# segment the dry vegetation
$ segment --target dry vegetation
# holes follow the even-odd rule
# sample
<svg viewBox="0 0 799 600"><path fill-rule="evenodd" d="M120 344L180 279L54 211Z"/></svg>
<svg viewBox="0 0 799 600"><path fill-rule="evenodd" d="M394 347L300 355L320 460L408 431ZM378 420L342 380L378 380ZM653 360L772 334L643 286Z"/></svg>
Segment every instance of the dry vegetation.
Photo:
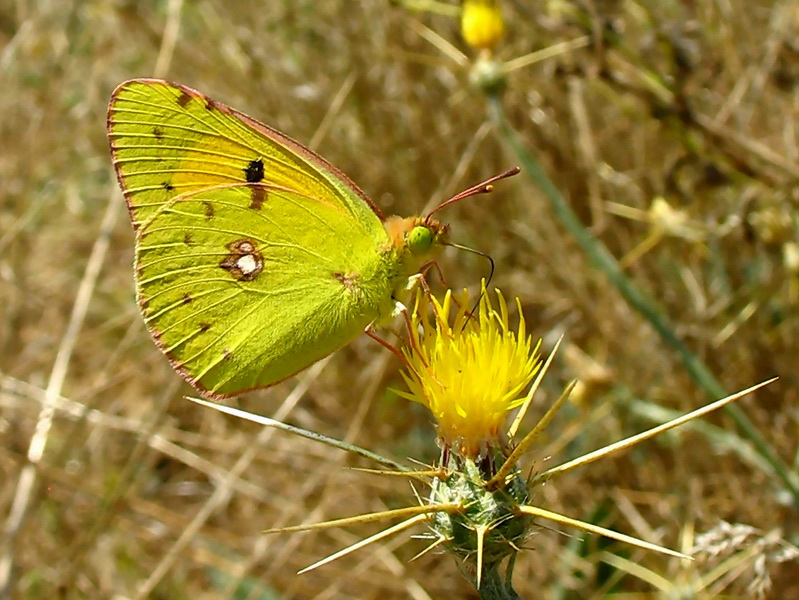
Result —
<svg viewBox="0 0 799 600"><path fill-rule="evenodd" d="M249 0L240 2L0 0L0 504L7 515L19 488L43 402L48 397L58 403L15 546L3 537L0 560L14 559L10 598L310 599L476 598L449 556L431 553L409 563L425 542L400 537L299 577L295 571L377 529L374 525L317 533L263 537L266 528L402 506L412 501L406 483L344 469L358 463L340 452L198 408L181 398L189 391L152 344L134 304L131 263L134 240L111 168L104 131L106 102L116 84L131 77L159 75L194 87L306 141L353 177L386 212L409 214L519 162L489 122L484 96L468 87L468 72L427 40L425 27L464 50L455 19L375 1ZM499 55L507 60L574 39L585 43L512 72L503 101L509 119L589 229L624 263L631 278L670 320L674 331L731 392L777 374L782 380L738 404L782 460L794 465L797 440L797 361L799 274L796 262L799 82L799 12L791 0L507 1L509 32ZM577 247L528 175L500 183L497 193L454 206L445 213L459 242L490 252L498 266L494 284L522 301L529 329L549 343L563 333L569 346L538 396L542 408L575 376L585 380L580 402L566 408L530 460L533 468L548 456L564 459L623 437L708 401L674 353ZM724 412L704 421L547 484L535 496L539 505L683 550L722 519L797 540L797 505ZM365 336L301 376L241 400L239 405L400 458L434 461L433 431L427 415L386 390L400 386L397 360ZM523 598L678 597L675 588L658 593L630 569L648 569L690 598L716 597L723 585L702 590L701 579L715 564L700 560L690 564L600 540L542 529L518 560L515 586ZM449 252L441 265L452 286L477 286L486 265L469 254ZM799 598L797 564L768 564L775 598ZM730 575L729 597L749 598L747 562ZM661 197L675 213L652 211ZM645 252L635 249L660 234Z"/></svg>

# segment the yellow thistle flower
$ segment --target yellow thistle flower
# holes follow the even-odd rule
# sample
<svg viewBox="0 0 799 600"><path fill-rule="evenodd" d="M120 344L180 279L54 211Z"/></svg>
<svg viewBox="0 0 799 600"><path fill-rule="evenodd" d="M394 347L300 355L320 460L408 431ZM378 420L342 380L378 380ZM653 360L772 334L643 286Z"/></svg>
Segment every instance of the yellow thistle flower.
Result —
<svg viewBox="0 0 799 600"><path fill-rule="evenodd" d="M505 28L504 22L498 2L494 0L463 0L461 23L461 30L464 40L472 47L482 51L488 51L493 49L503 37Z"/></svg>
<svg viewBox="0 0 799 600"><path fill-rule="evenodd" d="M523 393L540 366L539 344L534 346L525 331L525 323L520 311L518 331L514 332L509 326L507 305L501 293L497 290L498 310L494 308L484 285L478 311L473 315L467 291L455 299L449 290L442 303L426 294L418 293L412 320L411 342L403 351L408 361L408 371L402 374L411 392L400 395L429 407L437 422L439 437L444 446L464 457L473 458L497 448L504 449L505 439L502 429L509 412L524 403ZM450 314L455 314L450 325Z"/></svg>

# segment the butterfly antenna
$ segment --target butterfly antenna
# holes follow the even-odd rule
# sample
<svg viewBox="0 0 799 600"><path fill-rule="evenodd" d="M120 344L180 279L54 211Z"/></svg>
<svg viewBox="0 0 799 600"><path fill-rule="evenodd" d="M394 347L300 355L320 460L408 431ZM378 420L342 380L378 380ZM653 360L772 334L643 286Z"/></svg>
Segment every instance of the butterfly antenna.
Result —
<svg viewBox="0 0 799 600"><path fill-rule="evenodd" d="M495 264L492 257L486 253L480 251L472 248L455 243L449 242L446 245L478 255L488 260L490 264L490 271L486 282L485 289L488 289L493 278L495 270ZM472 309L467 313L467 317L470 318L474 317L477 310L483 297L483 292L481 288L481 293Z"/></svg>
<svg viewBox="0 0 799 600"><path fill-rule="evenodd" d="M489 261L490 267L489 277L487 278L486 287L490 286L495 270L495 264L493 258L488 254L478 250L453 242L446 242L445 245L477 255L484 258Z"/></svg>
<svg viewBox="0 0 799 600"><path fill-rule="evenodd" d="M469 188L459 193L445 201L430 212L426 217L427 223L433 215L445 207L449 205L474 195L489 193L494 190L493 182L513 176L521 172L518 166L499 174Z"/></svg>

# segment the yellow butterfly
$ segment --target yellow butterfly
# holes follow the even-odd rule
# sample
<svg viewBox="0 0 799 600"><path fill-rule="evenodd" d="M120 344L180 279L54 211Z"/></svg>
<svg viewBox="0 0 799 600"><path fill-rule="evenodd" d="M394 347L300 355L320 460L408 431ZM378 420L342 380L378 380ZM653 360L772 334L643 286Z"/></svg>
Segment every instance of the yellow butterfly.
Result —
<svg viewBox="0 0 799 600"><path fill-rule="evenodd" d="M448 241L449 226L429 216L387 218L349 178L323 158L287 136L188 87L155 79L125 81L114 92L108 108L108 135L118 179L125 196L136 235L135 272L138 300L148 329L175 369L207 398L222 398L274 384L305 368L352 340L369 326L392 318L411 278L428 264ZM517 173L516 168L456 195L438 208L471 195L490 191L495 180Z"/></svg>

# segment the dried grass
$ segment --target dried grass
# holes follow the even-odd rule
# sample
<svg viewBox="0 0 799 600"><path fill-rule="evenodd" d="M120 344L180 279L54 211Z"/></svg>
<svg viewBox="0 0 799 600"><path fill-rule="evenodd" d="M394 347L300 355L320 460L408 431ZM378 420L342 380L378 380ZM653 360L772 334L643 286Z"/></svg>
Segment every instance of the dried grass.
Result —
<svg viewBox="0 0 799 600"><path fill-rule="evenodd" d="M111 169L104 129L106 103L115 84L132 77L158 75L190 85L304 140L353 177L386 212L410 214L516 162L489 125L484 98L467 87L467 73L419 34L420 22L460 47L456 20L400 9L385 2L129 2L118 0L13 2L0 3L0 361L0 504L8 515L26 472L35 482L22 497L28 512L14 546L0 544L2 558L14 560L11 598L416 598L475 597L449 557L432 553L409 563L422 544L401 537L303 576L295 571L367 534L371 527L264 538L266 528L401 506L409 496L406 484L340 468L355 462L341 453L199 409L180 397L188 391L148 339L132 297L132 235ZM776 374L781 381L739 404L786 462L795 459L797 422L798 272L783 260L797 234L799 12L791 1L587 1L593 20L583 24L578 2L505 2L510 31L501 53L506 60L591 34L593 43L515 71L504 99L509 116L583 220L621 259L648 237L653 225L619 215L614 205L647 211L660 196L706 234L699 240L668 234L628 266L628 273L671 319L678 333L732 392ZM496 285L508 296L520 296L530 330L548 340L565 332L571 358L555 367L538 401L551 403L567 378L586 377L581 404L572 405L537 452L539 463L554 452L564 459L651 426L642 404L687 412L705 401L674 355L578 250L529 181L519 177L499 185L496 194L447 209L456 241L490 252L497 263ZM715 414L708 422L727 437L685 430L563 478L535 498L542 506L675 547L685 528L710 529L721 519L796 536L797 512L782 500L777 480L737 451L745 447L727 417ZM401 385L394 358L364 336L317 369L241 401L243 406L395 456L432 460L432 433L427 415L384 390ZM610 551L676 582L687 567L673 560L597 540L585 541L542 532L517 563L517 589L523 597L597 598L609 590L655 597L649 584L599 561ZM477 286L486 266L470 255L449 253L441 265L452 286ZM770 567L773 598L799 597L794 563ZM35 468L27 458L48 398L55 406L50 427L37 435L46 444ZM681 89L694 111L688 119L679 98L662 91ZM748 598L743 577L725 592ZM598 41L597 32L620 37L621 46Z"/></svg>

